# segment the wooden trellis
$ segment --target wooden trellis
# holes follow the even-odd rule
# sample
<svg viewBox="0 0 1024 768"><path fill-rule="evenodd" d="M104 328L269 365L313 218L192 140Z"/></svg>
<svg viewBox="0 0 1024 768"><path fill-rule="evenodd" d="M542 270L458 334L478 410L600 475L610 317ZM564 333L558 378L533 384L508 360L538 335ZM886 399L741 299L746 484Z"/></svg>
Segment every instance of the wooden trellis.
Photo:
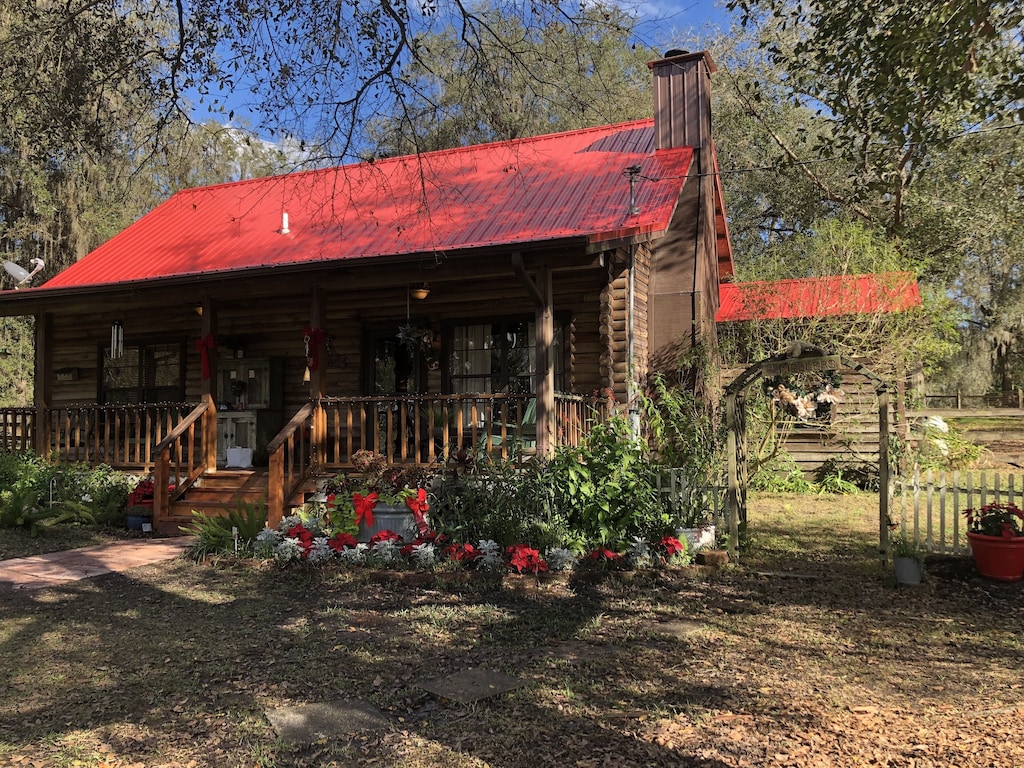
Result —
<svg viewBox="0 0 1024 768"><path fill-rule="evenodd" d="M889 384L863 365L843 356L824 353L820 350L807 354L808 345L797 342L785 354L754 363L735 378L725 389L728 438L728 474L727 513L730 553L734 558L738 552L740 526L747 523L747 484L748 480L745 393L747 388L764 376L782 376L815 371L834 371L849 367L873 382L878 397L879 511L879 552L884 562L888 555L889 527L889 460L888 456L889 410Z"/></svg>

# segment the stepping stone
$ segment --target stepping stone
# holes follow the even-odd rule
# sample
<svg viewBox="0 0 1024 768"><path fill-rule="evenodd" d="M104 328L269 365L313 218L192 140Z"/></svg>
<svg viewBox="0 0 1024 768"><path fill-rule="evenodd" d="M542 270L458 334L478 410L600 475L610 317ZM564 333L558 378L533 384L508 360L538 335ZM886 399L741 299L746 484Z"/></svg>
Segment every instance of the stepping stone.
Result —
<svg viewBox="0 0 1024 768"><path fill-rule="evenodd" d="M683 639L703 629L704 625L698 622L685 620L676 620L652 625L650 629L659 634L668 635L677 639Z"/></svg>
<svg viewBox="0 0 1024 768"><path fill-rule="evenodd" d="M337 701L289 706L267 711L266 716L282 740L294 744L312 744L324 737L331 738L347 736L363 731L387 729L391 724L378 710L367 704L356 701Z"/></svg>
<svg viewBox="0 0 1024 768"><path fill-rule="evenodd" d="M511 677L500 672L480 669L469 669L440 678L433 679L420 684L418 687L442 698L465 704L504 693L524 685L524 681Z"/></svg>

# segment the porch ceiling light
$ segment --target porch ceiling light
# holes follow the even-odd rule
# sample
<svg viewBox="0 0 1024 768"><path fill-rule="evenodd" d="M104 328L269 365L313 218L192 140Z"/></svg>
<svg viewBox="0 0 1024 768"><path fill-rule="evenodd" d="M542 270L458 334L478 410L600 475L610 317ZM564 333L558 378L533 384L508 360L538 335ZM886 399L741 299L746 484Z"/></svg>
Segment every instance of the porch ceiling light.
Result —
<svg viewBox="0 0 1024 768"><path fill-rule="evenodd" d="M427 298L430 292L429 287L427 283L423 283L418 286L411 288L410 292L412 297L417 300L423 300Z"/></svg>

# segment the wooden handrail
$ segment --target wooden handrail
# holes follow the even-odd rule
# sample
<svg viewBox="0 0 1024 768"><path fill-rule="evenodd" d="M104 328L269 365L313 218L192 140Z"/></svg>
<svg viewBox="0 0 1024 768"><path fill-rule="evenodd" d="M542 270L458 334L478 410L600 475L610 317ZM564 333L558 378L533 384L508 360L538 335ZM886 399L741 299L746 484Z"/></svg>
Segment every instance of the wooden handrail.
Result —
<svg viewBox="0 0 1024 768"><path fill-rule="evenodd" d="M154 485L157 491L154 495L154 525L165 518L172 502L182 497L187 489L191 487L206 469L206 437L208 430L200 430L200 448L198 453L195 448L196 424L207 418L216 418L216 410L213 402L209 400L199 404L160 441L155 448ZM175 487L171 493L163 492L170 486L170 476L172 449L176 456Z"/></svg>
<svg viewBox="0 0 1024 768"><path fill-rule="evenodd" d="M293 433L312 415L314 404L312 401L303 406L271 441L267 447L268 455L276 452Z"/></svg>
<svg viewBox="0 0 1024 768"><path fill-rule="evenodd" d="M271 440L267 447L269 458L268 487L267 503L268 509L267 526L276 527L283 517L286 500L291 499L308 477L313 468L310 460L313 455L312 437L303 434L306 426L311 420L316 410L320 408L319 403L311 401L302 406L279 433Z"/></svg>
<svg viewBox="0 0 1024 768"><path fill-rule="evenodd" d="M210 408L212 404L205 402L198 405L157 445L155 450L159 454L169 447L183 436L190 426L191 426L201 419Z"/></svg>

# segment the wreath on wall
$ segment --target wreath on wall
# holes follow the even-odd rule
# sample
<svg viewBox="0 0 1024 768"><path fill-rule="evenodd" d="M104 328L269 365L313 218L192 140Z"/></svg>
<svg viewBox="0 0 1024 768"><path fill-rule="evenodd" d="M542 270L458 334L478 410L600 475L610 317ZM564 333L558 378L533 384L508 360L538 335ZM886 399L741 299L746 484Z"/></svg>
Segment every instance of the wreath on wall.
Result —
<svg viewBox="0 0 1024 768"><path fill-rule="evenodd" d="M841 377L836 370L814 374L808 378L806 374L798 376L778 376L764 379L765 391L778 409L802 421L824 420L830 417L833 405L841 403L846 394L841 388Z"/></svg>

